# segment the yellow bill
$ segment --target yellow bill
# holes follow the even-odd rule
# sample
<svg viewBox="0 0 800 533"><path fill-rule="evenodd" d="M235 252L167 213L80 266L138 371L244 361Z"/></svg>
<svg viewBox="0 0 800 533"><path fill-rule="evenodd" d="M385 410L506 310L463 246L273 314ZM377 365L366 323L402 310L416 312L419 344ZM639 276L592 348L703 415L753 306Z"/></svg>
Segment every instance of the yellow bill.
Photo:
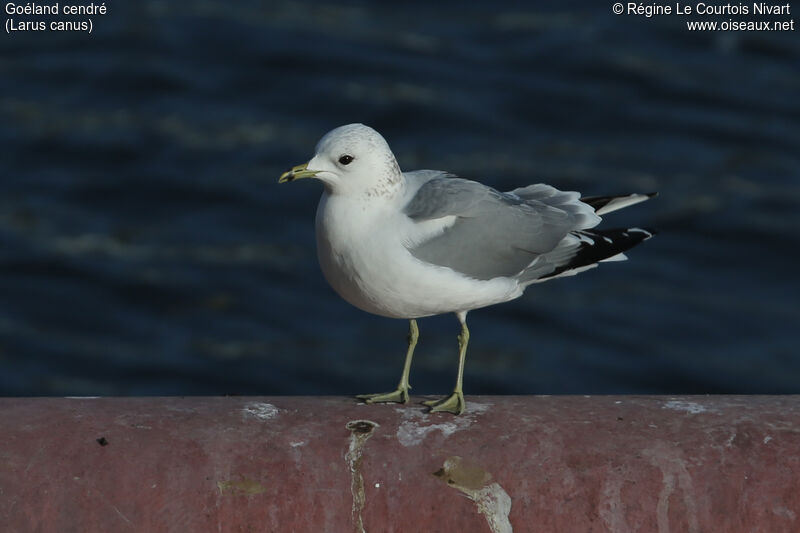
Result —
<svg viewBox="0 0 800 533"><path fill-rule="evenodd" d="M279 183L284 183L293 181L297 179L307 178L314 177L319 171L310 170L306 167L309 164L305 163L296 166L285 172L281 175L279 179Z"/></svg>

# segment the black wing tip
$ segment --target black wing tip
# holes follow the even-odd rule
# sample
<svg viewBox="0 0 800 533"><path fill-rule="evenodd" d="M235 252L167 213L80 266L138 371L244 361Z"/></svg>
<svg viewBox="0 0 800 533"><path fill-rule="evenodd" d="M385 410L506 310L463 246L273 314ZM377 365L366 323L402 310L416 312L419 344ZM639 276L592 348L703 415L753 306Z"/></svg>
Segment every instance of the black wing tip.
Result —
<svg viewBox="0 0 800 533"><path fill-rule="evenodd" d="M633 228L621 228L598 230L582 230L573 232L573 235L582 235L589 238L589 242L582 241L576 253L567 262L556 267L554 271L540 277L537 279L544 279L556 277L565 272L597 263L603 260L624 252L649 239L659 232L655 229L649 228L631 227Z"/></svg>

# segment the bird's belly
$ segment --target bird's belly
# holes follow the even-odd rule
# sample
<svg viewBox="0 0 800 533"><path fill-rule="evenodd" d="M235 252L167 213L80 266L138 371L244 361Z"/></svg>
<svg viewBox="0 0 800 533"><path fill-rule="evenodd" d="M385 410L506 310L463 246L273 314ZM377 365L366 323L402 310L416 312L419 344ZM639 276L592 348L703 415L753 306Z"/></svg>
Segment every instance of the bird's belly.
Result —
<svg viewBox="0 0 800 533"><path fill-rule="evenodd" d="M318 256L325 278L336 292L349 303L365 311L378 315L396 318L415 318L451 312L465 311L509 300L521 295L522 290L515 281L505 278L490 280L476 280L457 273L450 268L427 264L417 259L399 242L391 237L382 236L380 231L363 233L354 239L352 235L342 239L318 228L317 236Z"/></svg>

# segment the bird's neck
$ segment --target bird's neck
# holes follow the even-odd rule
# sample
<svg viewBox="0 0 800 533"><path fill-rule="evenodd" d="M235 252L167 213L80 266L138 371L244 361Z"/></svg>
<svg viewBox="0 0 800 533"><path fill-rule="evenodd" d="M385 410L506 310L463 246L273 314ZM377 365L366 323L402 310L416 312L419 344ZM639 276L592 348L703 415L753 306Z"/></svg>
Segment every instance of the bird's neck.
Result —
<svg viewBox="0 0 800 533"><path fill-rule="evenodd" d="M401 172L396 173L388 173L382 177L369 187L364 190L363 194L365 198L371 201L378 201L383 200L391 203L395 198L401 197L405 194L406 182Z"/></svg>
<svg viewBox="0 0 800 533"><path fill-rule="evenodd" d="M325 183L325 194L331 198L344 198L357 202L362 202L377 207L387 204L392 204L404 197L406 190L406 181L399 169L396 173L387 173L379 178L372 180L368 183L347 183L334 186Z"/></svg>

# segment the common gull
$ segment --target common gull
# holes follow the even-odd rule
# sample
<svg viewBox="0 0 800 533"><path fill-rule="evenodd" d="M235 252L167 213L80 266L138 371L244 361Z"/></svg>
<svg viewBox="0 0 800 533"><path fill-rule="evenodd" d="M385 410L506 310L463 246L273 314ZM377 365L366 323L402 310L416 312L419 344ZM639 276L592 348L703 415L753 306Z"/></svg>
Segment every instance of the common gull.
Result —
<svg viewBox="0 0 800 533"><path fill-rule="evenodd" d="M581 198L578 192L564 192L545 184L532 184L506 193L437 169L402 172L386 141L376 130L361 124L349 124L330 131L318 142L313 159L282 174L279 183L305 178L319 179L325 187L316 212L316 234L318 258L326 280L343 299L363 310L380 316L409 319L408 347L399 384L393 392L358 396L368 403L409 401L409 371L418 337L417 318L453 312L461 324L457 378L453 393L441 399L424 402L432 412L462 413L465 409L462 382L469 332L466 321L468 311L518 298L529 285L586 271L601 262L625 260L624 251L653 236L654 230L637 228L593 230L601 220L600 215L647 200L656 194L638 194Z"/></svg>

